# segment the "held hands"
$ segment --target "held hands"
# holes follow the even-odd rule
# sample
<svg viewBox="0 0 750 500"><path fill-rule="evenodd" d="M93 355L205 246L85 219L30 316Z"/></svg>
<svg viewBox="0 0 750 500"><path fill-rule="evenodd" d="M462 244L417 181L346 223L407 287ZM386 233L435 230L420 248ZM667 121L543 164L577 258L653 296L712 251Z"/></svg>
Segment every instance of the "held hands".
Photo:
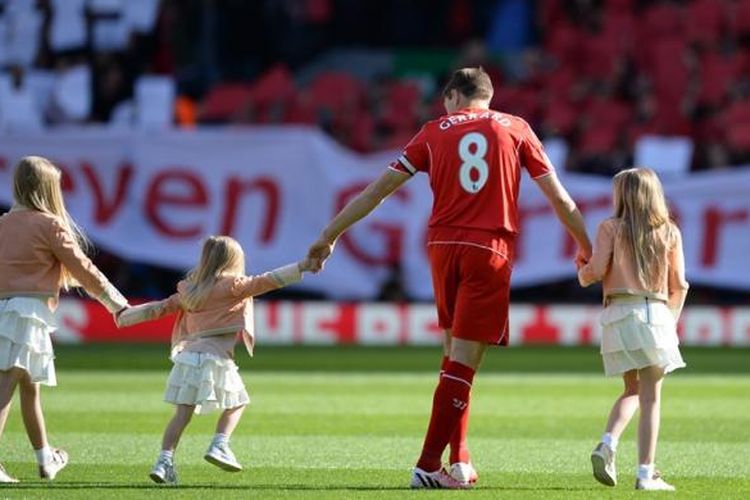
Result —
<svg viewBox="0 0 750 500"><path fill-rule="evenodd" d="M333 242L323 236L321 236L317 241L310 246L307 256L306 261L309 261L310 268L309 271L316 273L320 272L323 269L325 262L331 255L335 246L335 239Z"/></svg>
<svg viewBox="0 0 750 500"><path fill-rule="evenodd" d="M575 258L575 263L577 270L579 270L588 263L591 258L592 254L592 250L590 245L583 247L579 244L577 252Z"/></svg>
<svg viewBox="0 0 750 500"><path fill-rule="evenodd" d="M122 314L132 308L129 304L124 307L115 313L113 314L116 326L121 329L123 325L120 324L120 319Z"/></svg>

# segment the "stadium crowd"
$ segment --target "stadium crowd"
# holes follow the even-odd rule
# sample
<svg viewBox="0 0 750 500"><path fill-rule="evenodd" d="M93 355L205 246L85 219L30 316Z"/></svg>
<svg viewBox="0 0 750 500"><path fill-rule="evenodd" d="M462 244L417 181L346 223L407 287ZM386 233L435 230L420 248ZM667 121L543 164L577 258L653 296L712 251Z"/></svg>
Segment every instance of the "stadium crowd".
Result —
<svg viewBox="0 0 750 500"><path fill-rule="evenodd" d="M492 107L524 116L545 140L560 140L567 152L564 169L608 175L632 162L640 140L650 135L679 137L691 146L686 165L691 170L722 168L750 161L750 0L433 0L364 2L353 0L0 0L0 130L9 134L69 124L100 123L115 127L161 126L192 127L201 124L306 124L319 126L343 144L361 152L400 148L423 122L442 112L440 89L451 68L482 64L497 85ZM175 272L125 262L103 253L98 262L116 284L133 295L158 296L173 285ZM397 268L383 289L402 297ZM559 297L556 284L548 291L528 297ZM149 96L166 107L160 121ZM138 116L155 112L155 122Z"/></svg>

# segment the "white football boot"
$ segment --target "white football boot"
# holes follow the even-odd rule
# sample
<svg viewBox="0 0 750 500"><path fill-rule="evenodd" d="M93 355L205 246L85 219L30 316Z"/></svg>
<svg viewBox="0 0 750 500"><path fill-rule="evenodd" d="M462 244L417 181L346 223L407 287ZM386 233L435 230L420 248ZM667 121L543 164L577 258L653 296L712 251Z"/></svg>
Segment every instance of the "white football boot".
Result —
<svg viewBox="0 0 750 500"><path fill-rule="evenodd" d="M177 483L177 475L173 461L166 458L160 457L155 464L150 472L149 476L155 483L174 485Z"/></svg>
<svg viewBox="0 0 750 500"><path fill-rule="evenodd" d="M460 482L472 485L478 481L478 474L477 472L471 463L458 462L451 464L450 473L452 477Z"/></svg>
<svg viewBox="0 0 750 500"><path fill-rule="evenodd" d="M228 472L238 472L243 470L242 465L237 460L234 454L226 442L212 442L203 458L210 463Z"/></svg>
<svg viewBox="0 0 750 500"><path fill-rule="evenodd" d="M39 474L42 479L46 479L51 481L55 479L56 475L68 464L69 456L67 452L61 449L56 448L52 448L51 451L52 458L50 462L43 465L39 465Z"/></svg>
<svg viewBox="0 0 750 500"><path fill-rule="evenodd" d="M596 480L602 484L611 487L617 485L617 476L615 462L615 453L610 446L601 441L591 453L591 461L593 470L593 474Z"/></svg>
<svg viewBox="0 0 750 500"><path fill-rule="evenodd" d="M410 487L414 489L470 489L472 484L460 482L453 477L443 468L433 472L427 472L416 466L413 470Z"/></svg>
<svg viewBox="0 0 750 500"><path fill-rule="evenodd" d="M663 480L659 471L655 471L651 478L647 479L637 479L635 485L635 489L640 490L663 491L676 491L676 488L672 485Z"/></svg>

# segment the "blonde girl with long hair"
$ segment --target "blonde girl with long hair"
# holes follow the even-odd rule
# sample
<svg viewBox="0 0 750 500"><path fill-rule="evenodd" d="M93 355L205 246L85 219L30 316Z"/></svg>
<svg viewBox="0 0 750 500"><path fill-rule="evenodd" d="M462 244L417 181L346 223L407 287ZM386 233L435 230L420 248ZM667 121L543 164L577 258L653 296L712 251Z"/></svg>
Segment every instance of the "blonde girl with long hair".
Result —
<svg viewBox="0 0 750 500"><path fill-rule="evenodd" d="M591 260L578 271L579 282L585 287L602 279L605 308L601 316L602 332L601 351L606 376L622 375L625 389L612 407L603 437L591 454L594 477L603 484L614 487L617 482L615 455L619 438L636 411L640 407L638 434L638 464L635 489L654 490L674 490L673 486L664 481L654 466L660 419L661 389L664 375L685 365L679 350L676 326L687 294L688 284L685 279L681 232L671 220L661 184L654 171L647 168L632 168L618 172L613 181L614 215L600 224Z"/></svg>
<svg viewBox="0 0 750 500"><path fill-rule="evenodd" d="M173 328L171 358L174 364L167 380L164 401L175 405L175 413L164 431L161 451L150 474L151 479L158 483L174 484L178 481L174 463L174 453L183 432L189 423L194 413L202 414L217 410L221 411L214 436L204 456L205 460L228 472L239 472L243 469L229 446L229 439L239 422L249 398L234 360L234 345L240 337L252 357L254 342L253 313L253 297L300 281L304 272L312 270L309 261L298 262L257 276L246 276L244 252L238 242L228 236L211 236L205 240L199 263L177 286L177 292L165 300L132 307L118 316L118 326L126 326L176 313L177 317Z"/></svg>
<svg viewBox="0 0 750 500"><path fill-rule="evenodd" d="M52 480L69 461L66 451L49 446L40 398L40 385L56 386L53 348L50 337L57 327L53 314L58 304L59 291L80 285L113 313L122 310L128 303L93 264L84 251L90 246L84 235L66 211L61 188L61 172L47 159L35 156L21 158L15 167L13 188L14 204L9 212L0 217L0 436L4 429L15 388L19 388L22 415L27 434L36 454L40 477ZM0 464L0 482L17 482Z"/></svg>

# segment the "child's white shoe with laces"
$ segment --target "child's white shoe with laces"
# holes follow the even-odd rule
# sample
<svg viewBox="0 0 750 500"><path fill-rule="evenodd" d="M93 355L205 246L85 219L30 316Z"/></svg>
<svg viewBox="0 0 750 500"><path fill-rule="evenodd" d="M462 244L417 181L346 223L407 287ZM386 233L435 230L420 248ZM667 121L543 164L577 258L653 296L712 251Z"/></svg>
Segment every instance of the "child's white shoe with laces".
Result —
<svg viewBox="0 0 750 500"><path fill-rule="evenodd" d="M68 463L69 457L68 453L64 450L56 448L50 448L48 457L43 462L39 464L39 474L41 479L54 480L56 476Z"/></svg>
<svg viewBox="0 0 750 500"><path fill-rule="evenodd" d="M2 464L0 464L0 483L18 483L19 481L15 478L9 475Z"/></svg>
<svg viewBox="0 0 750 500"><path fill-rule="evenodd" d="M210 463L228 472L238 472L243 470L242 466L238 461L229 446L228 440L224 439L214 439L205 454L204 459Z"/></svg>
<svg viewBox="0 0 750 500"><path fill-rule="evenodd" d="M660 471L654 471L653 475L649 478L645 479L639 478L636 480L635 489L640 490L663 491L676 491L676 488L672 485L666 482L661 476Z"/></svg>
<svg viewBox="0 0 750 500"><path fill-rule="evenodd" d="M591 453L591 459L594 477L599 482L607 486L616 486L617 482L617 476L615 462L615 452L610 446L601 441Z"/></svg>
<svg viewBox="0 0 750 500"><path fill-rule="evenodd" d="M155 482L159 484L166 484L173 485L177 483L177 476L174 464L172 460L163 456L160 456L150 472L149 477Z"/></svg>

